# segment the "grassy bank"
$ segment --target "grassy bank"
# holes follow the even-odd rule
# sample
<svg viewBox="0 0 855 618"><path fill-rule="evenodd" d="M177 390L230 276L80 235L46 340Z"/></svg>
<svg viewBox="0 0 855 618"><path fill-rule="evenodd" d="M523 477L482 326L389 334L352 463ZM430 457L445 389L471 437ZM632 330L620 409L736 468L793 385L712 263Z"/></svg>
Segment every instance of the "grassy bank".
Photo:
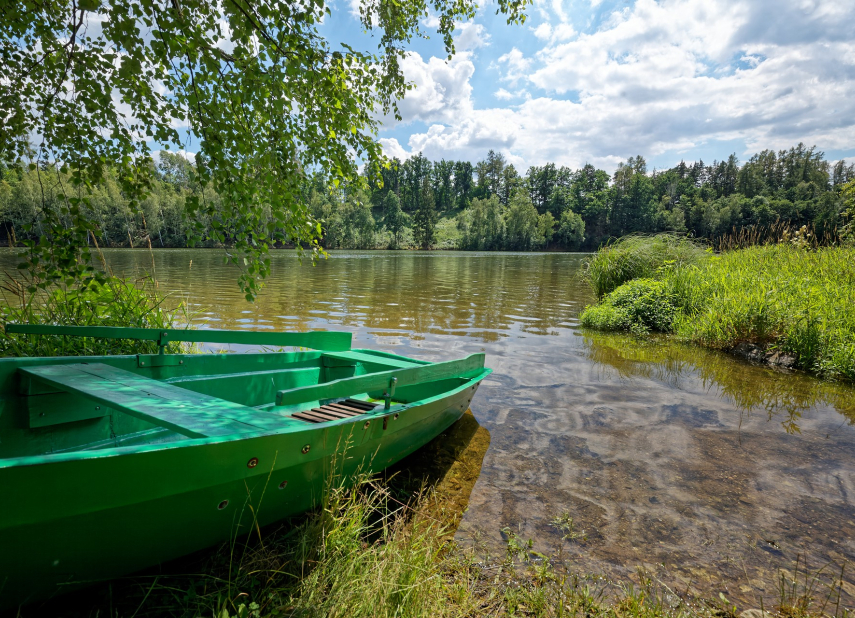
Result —
<svg viewBox="0 0 855 618"><path fill-rule="evenodd" d="M813 249L800 243L784 242L729 251L716 255L697 246L689 259L677 260L672 252L650 251L650 245L664 244L661 238L644 239L636 237L607 248L592 259L588 272L593 286L602 296L599 304L586 309L580 318L584 326L607 330L654 331L672 333L683 340L718 349L731 350L747 342L789 357L794 366L826 376L855 380L855 265L855 247L828 247ZM688 241L666 241L675 246ZM620 266L628 262L638 263L632 267Z"/></svg>
<svg viewBox="0 0 855 618"><path fill-rule="evenodd" d="M69 356L158 353L157 342L114 339L98 339L66 336L7 334L4 329L6 324L45 324L75 326L111 326L162 329L189 322L186 306L181 303L169 302L157 293L155 281L146 277L135 281L111 277L103 284L95 284L85 289L57 286L44 290L29 289L26 282L7 275L0 285L0 357ZM167 345L168 353L189 351L175 342Z"/></svg>

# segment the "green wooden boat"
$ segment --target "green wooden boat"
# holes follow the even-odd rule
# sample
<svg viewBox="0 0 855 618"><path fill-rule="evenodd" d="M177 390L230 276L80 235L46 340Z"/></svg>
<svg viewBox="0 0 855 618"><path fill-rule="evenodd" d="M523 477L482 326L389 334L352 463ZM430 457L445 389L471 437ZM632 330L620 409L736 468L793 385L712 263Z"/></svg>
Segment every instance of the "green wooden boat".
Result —
<svg viewBox="0 0 855 618"><path fill-rule="evenodd" d="M279 333L8 325L9 333L157 340L161 353L129 356L0 358L0 609L44 598L89 583L121 576L222 542L258 523L263 525L304 512L317 503L332 469L349 476L359 468L378 472L421 447L452 424L465 412L481 380L489 374L482 353L447 362L431 363L378 351L352 349L350 332ZM299 351L232 354L164 354L166 344L173 341L220 343L293 348Z"/></svg>

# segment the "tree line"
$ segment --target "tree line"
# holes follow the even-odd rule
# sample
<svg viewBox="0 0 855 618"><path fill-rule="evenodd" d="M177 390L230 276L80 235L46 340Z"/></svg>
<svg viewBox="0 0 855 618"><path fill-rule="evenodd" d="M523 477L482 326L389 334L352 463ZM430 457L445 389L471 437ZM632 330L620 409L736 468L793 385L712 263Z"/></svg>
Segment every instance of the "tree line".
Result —
<svg viewBox="0 0 855 618"><path fill-rule="evenodd" d="M503 155L491 150L483 161L430 161L420 153L404 161L394 159L378 175L365 176L362 183L335 184L323 173L305 174L301 192L303 201L320 226L321 242L325 248L451 248L479 250L595 249L610 238L639 233L671 231L714 240L747 228L761 228L779 224L812 227L818 236L832 236L847 224L844 186L855 180L855 164L828 161L818 149L800 144L784 151L763 150L740 165L736 155L711 163L682 161L671 169L649 171L644 156L631 157L610 174L589 164L575 170L551 163L529 167L522 175ZM222 227L216 216L222 196L197 182L195 166L181 155L161 151L149 192L138 208L131 208L114 173L107 173L91 191L89 203L96 241L106 247L131 246L180 247L198 232L199 222L190 223L185 216L187 200L206 203L211 214L201 225L215 230ZM45 208L60 209L67 196L62 175L54 166L31 167L0 164L0 224L10 242L39 238L41 214Z"/></svg>

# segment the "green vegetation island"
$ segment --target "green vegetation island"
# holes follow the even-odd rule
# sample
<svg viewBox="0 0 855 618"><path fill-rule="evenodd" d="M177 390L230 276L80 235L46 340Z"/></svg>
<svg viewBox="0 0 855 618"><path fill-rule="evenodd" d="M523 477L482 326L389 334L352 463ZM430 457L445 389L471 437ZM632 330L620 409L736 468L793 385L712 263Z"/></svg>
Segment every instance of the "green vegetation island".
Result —
<svg viewBox="0 0 855 618"><path fill-rule="evenodd" d="M602 249L589 261L587 275L601 302L586 308L580 316L581 325L608 331L628 331L641 335L654 332L671 334L681 340L713 348L735 352L752 360L811 371L825 377L855 380L855 311L851 300L855 297L855 249L850 242L843 246L820 246L805 227L792 234L785 230L778 242L737 248L717 254L690 240L669 235L626 237Z"/></svg>

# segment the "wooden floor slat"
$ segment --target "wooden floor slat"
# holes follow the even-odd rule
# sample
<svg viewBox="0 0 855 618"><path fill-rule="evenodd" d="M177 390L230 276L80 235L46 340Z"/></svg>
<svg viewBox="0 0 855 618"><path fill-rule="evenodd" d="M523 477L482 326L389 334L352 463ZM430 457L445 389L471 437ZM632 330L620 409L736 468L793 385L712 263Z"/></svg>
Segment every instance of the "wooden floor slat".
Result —
<svg viewBox="0 0 855 618"><path fill-rule="evenodd" d="M350 418L351 414L346 413L335 409L328 406L323 406L320 408L316 408L311 411L313 411L333 416L337 418Z"/></svg>
<svg viewBox="0 0 855 618"><path fill-rule="evenodd" d="M379 404L374 404L366 401L351 399L347 399L342 402L338 402L347 405L351 405L357 407L363 407L367 410L373 409Z"/></svg>
<svg viewBox="0 0 855 618"><path fill-rule="evenodd" d="M359 416L376 408L378 404L368 402L354 399L347 399L332 403L326 404L319 407L308 410L295 413L291 415L294 418L313 423L326 422Z"/></svg>
<svg viewBox="0 0 855 618"><path fill-rule="evenodd" d="M354 416L364 414L364 410L358 410L339 405L340 404L327 404L324 408L337 411L344 414L348 416Z"/></svg>
<svg viewBox="0 0 855 618"><path fill-rule="evenodd" d="M304 413L295 413L291 416L300 420L314 423L323 422L313 416L309 416Z"/></svg>

